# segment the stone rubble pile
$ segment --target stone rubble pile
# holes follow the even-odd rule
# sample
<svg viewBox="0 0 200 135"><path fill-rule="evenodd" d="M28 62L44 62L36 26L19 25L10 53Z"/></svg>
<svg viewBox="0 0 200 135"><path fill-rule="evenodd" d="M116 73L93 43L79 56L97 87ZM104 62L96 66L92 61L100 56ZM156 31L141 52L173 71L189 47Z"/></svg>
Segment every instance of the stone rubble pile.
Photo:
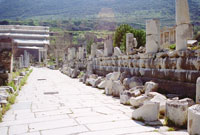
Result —
<svg viewBox="0 0 200 135"><path fill-rule="evenodd" d="M7 101L9 96L11 96L9 95L14 93L14 89L12 87L8 86L1 86L0 89L0 108L4 105L5 105L9 102Z"/></svg>
<svg viewBox="0 0 200 135"><path fill-rule="evenodd" d="M159 84L152 81L147 82L143 82L143 81L136 77L130 77L124 72L122 73L118 72L114 72L106 75L106 77L99 76L95 74L84 74L79 80L84 83L91 86L96 88L103 89L106 95L120 98L120 103L125 105L129 105L134 108L132 115L132 119L137 120L143 121L146 123L152 123L154 126L159 125L159 126L165 124L159 121L159 116L164 115L166 122L171 124L173 123L173 126L185 128L188 122L188 132L192 134L199 133L199 128L196 127L200 119L200 109L199 105L195 105L194 101L189 98L180 99L180 101L178 97L168 99L163 95L157 92L159 88Z"/></svg>

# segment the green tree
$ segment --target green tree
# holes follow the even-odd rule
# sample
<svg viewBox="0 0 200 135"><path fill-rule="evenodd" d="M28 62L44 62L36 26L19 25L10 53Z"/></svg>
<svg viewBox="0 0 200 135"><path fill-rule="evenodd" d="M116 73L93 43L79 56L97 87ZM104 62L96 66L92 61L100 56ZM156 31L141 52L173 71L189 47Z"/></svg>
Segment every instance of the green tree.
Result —
<svg viewBox="0 0 200 135"><path fill-rule="evenodd" d="M91 54L91 47L94 42L93 40L89 40L88 42L87 40L87 54Z"/></svg>
<svg viewBox="0 0 200 135"><path fill-rule="evenodd" d="M126 49L126 34L129 33L133 33L135 38L137 39L138 44L137 48L141 47L139 46L144 46L146 43L146 36L145 31L141 30L137 30L131 27L131 26L127 24L123 24L121 25L116 29L114 37L114 45L115 47L119 47L122 51L125 51Z"/></svg>

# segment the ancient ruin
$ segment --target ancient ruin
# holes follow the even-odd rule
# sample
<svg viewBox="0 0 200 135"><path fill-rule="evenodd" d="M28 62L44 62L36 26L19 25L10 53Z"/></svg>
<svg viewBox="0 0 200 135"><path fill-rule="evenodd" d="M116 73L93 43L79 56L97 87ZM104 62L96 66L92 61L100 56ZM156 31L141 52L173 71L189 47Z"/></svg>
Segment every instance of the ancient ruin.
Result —
<svg viewBox="0 0 200 135"><path fill-rule="evenodd" d="M193 35L193 27L190 23L189 9L188 2L187 0L176 0L176 26L177 24L176 29L176 50L186 50L187 48L187 40L192 39Z"/></svg>
<svg viewBox="0 0 200 135"><path fill-rule="evenodd" d="M190 21L189 8L187 0L176 0L176 26L172 27L165 27L161 30L161 23L159 19L150 19L146 20L146 45L139 48L139 42L137 40L137 34L126 32L123 38L126 43L125 50L120 50L121 46L114 47L113 35L107 34L103 42L98 42L98 38L89 34L85 37L92 38L92 43L86 44L79 40L80 44L74 45L70 37L70 45L61 49L55 47L56 64L58 67L58 60L59 52L63 60L62 67L50 75L47 74L52 70L46 68L42 69L37 68L34 74L38 79L31 78L34 83L30 85L33 91L24 91L30 95L22 98L20 102L27 101L19 107L27 109L25 111L33 122L26 127L28 133L35 130L42 134L55 133L48 131L42 131L58 126L52 122L56 118L52 118L56 114L60 115L58 127L63 125L82 126L84 132L94 128L93 134L103 134L108 132L97 132L102 128L107 130L107 125L102 122L104 118L109 121L109 126L121 128L124 124L111 125L117 120L125 120L129 122L135 122L134 124L143 128L148 127L149 132L157 133L161 132L165 135L165 132L175 129L183 133L181 129L185 129L184 133L188 132L191 135L199 135L200 131L199 127L200 119L200 49L192 49L188 47L193 38L193 27ZM0 26L0 87L0 107L4 108L7 104L9 99L9 93L16 94L13 87L1 86L12 81L18 87L22 87L21 83L32 71L29 70L21 72L18 77L13 78L12 73L15 70L27 68L34 64L38 66L47 65L47 61L49 40L49 27L35 26L12 26ZM129 134L129 129L131 124L124 130L119 130L120 134ZM38 125L44 115L49 121ZM21 111L13 111L14 116L13 121L21 116L16 115ZM176 49L168 49L165 47L174 44ZM43 102L50 106L43 110ZM74 129L66 130L63 129L66 133L75 131ZM65 123L65 119L69 119L73 122ZM28 123L21 121L20 126ZM39 78L41 71L44 78ZM137 132L137 127L130 132ZM108 134L113 134L111 129ZM59 77L54 75L59 73ZM30 107L28 111L26 105ZM48 125L48 122L54 126ZM51 112L43 113L50 110ZM9 127L7 130L13 129ZM78 130L82 128L74 128ZM112 112L117 112L117 115ZM35 100L31 102L28 101Z"/></svg>
<svg viewBox="0 0 200 135"><path fill-rule="evenodd" d="M126 52L122 53L118 47L113 48L113 42L110 36L104 41L104 53L95 43L91 48L91 55L87 58L85 58L87 65L84 70L83 66L79 67L83 61L79 61L76 59L72 59L76 66L75 67L64 65L61 70L63 73L70 74L64 69L68 68L70 72L74 70L78 70L78 72L84 72L84 76L80 77L80 81L88 85L106 90L104 94L115 97L120 97L120 104L131 105L134 109L131 117L136 120L141 120L146 122L151 125L151 122L155 122L159 125L164 125L159 122L159 115L164 115L166 123L170 123L177 127L187 127L188 120L191 119L188 125L188 132L192 134L199 133L198 129L196 127L198 126L197 122L199 118L199 108L195 113L195 107L198 108L197 106L192 106L195 104L193 100L196 96L196 102L199 103L199 90L200 62L199 57L200 55L199 50L191 50L187 48L188 40L192 39L193 33L192 25L190 23L189 10L187 0L176 0L176 27L160 29L160 20L158 19L146 20L146 44L145 48L137 49L137 41L133 34L129 33L126 34ZM176 41L176 50L165 50L165 44L174 44ZM198 117L196 121L192 122L195 117ZM166 94L164 95L157 92L162 92ZM188 109L190 111L188 117Z"/></svg>
<svg viewBox="0 0 200 135"><path fill-rule="evenodd" d="M4 79L5 73L12 73L13 70L29 67L31 62L33 63L36 62L46 62L47 56L47 51L49 43L49 28L47 27L35 26L26 26L12 25L6 26L2 25L1 27L0 25L0 40L1 38L0 45L0 50L2 55L0 59L2 60L0 67L1 67L1 72L0 79L3 75L4 80L8 80L9 77L5 78ZM3 63L8 62L5 64Z"/></svg>

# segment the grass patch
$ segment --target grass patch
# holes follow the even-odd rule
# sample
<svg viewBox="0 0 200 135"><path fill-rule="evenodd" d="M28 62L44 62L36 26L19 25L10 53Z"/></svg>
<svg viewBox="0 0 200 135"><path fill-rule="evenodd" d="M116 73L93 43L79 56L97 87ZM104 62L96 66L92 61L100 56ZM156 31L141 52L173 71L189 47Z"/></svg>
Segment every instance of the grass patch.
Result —
<svg viewBox="0 0 200 135"><path fill-rule="evenodd" d="M81 71L79 75L78 74L78 78L82 78L84 74L85 73Z"/></svg>
<svg viewBox="0 0 200 135"><path fill-rule="evenodd" d="M7 85L12 87L14 90L15 92L17 90L17 86L15 85L14 81L11 81L11 82L7 84Z"/></svg>
<svg viewBox="0 0 200 135"><path fill-rule="evenodd" d="M7 105L3 105L2 110L2 111L3 116L6 112L7 111L10 109L10 103L5 104Z"/></svg>
<svg viewBox="0 0 200 135"><path fill-rule="evenodd" d="M170 131L174 131L176 130L172 127L171 127L167 130Z"/></svg>
<svg viewBox="0 0 200 135"><path fill-rule="evenodd" d="M176 48L176 44L172 44L168 47L172 50L175 50Z"/></svg>
<svg viewBox="0 0 200 135"><path fill-rule="evenodd" d="M13 94L8 97L8 101L11 105L15 103L16 100L16 96L19 94Z"/></svg>
<svg viewBox="0 0 200 135"><path fill-rule="evenodd" d="M26 83L29 76L32 72L33 70L32 69L28 72L30 73L28 73L24 76L20 82L19 87L20 91L23 85L24 86Z"/></svg>
<svg viewBox="0 0 200 135"><path fill-rule="evenodd" d="M7 111L10 109L10 103L5 104L7 105L3 105L2 109L0 111L0 122L2 122L3 116L6 112Z"/></svg>
<svg viewBox="0 0 200 135"><path fill-rule="evenodd" d="M3 117L2 110L0 110L0 122L2 122Z"/></svg>
<svg viewBox="0 0 200 135"><path fill-rule="evenodd" d="M158 132L160 131L156 129L154 130L152 131L154 132Z"/></svg>
<svg viewBox="0 0 200 135"><path fill-rule="evenodd" d="M10 94L10 96L8 97L8 103L5 105L2 106L2 108L0 108L0 122L2 122L3 116L6 113L6 111L8 111L10 109L10 106L15 103L16 100L16 97L19 95L17 93L16 94ZM14 77L16 77L20 75L20 72L30 71L22 78L22 80L20 81L20 84L19 84L19 89L21 89L22 86L24 86L26 84L27 79L28 79L29 75L32 73L33 70L32 69L29 71L29 69L28 68L24 68L24 69L20 70L20 72L19 71L18 72L16 72L13 74L14 75ZM13 87L13 88L16 91L17 90L17 86L16 87L14 81L12 81L6 85Z"/></svg>
<svg viewBox="0 0 200 135"><path fill-rule="evenodd" d="M186 129L187 127L187 122L186 120L182 126L176 124L171 120L169 118L165 117L164 121L164 125L171 127L176 127L182 129Z"/></svg>

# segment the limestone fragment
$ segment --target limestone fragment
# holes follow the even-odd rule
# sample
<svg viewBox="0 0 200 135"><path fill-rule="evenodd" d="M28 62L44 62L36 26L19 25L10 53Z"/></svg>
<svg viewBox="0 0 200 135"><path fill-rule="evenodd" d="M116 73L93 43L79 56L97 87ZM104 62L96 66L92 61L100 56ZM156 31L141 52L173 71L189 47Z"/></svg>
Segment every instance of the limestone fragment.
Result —
<svg viewBox="0 0 200 135"><path fill-rule="evenodd" d="M159 112L159 103L157 102L152 102L148 101L150 102L146 102L144 105L137 109L133 111L132 116L132 118L136 120L149 121L156 121L158 120Z"/></svg>
<svg viewBox="0 0 200 135"><path fill-rule="evenodd" d="M122 53L119 47L115 47L114 50L114 56L121 56L122 54Z"/></svg>
<svg viewBox="0 0 200 135"><path fill-rule="evenodd" d="M100 85L99 83L97 87L101 89L105 89L106 83L106 81L104 80L100 82Z"/></svg>
<svg viewBox="0 0 200 135"><path fill-rule="evenodd" d="M136 50L135 49L137 46L137 41L135 37L134 39L134 35L131 33L127 33L126 36L126 54L128 55L132 55L136 54Z"/></svg>
<svg viewBox="0 0 200 135"><path fill-rule="evenodd" d="M189 106L188 113L188 121L187 130L190 135L200 135L200 130L199 126L200 122L200 106L199 104L195 104L197 105L194 105L190 107Z"/></svg>
<svg viewBox="0 0 200 135"><path fill-rule="evenodd" d="M147 95L150 93L148 92L153 92L157 91L158 87L158 84L154 82L150 81L151 82L146 82L145 85L145 94Z"/></svg>
<svg viewBox="0 0 200 135"><path fill-rule="evenodd" d="M115 97L119 97L121 92L122 92L124 88L120 81L120 80L116 81L113 81L112 88L112 95Z"/></svg>
<svg viewBox="0 0 200 135"><path fill-rule="evenodd" d="M136 77L131 77L133 78L125 78L123 81L123 85L124 85L126 89L130 89L137 86L142 86L143 84L143 82L141 81L142 80Z"/></svg>
<svg viewBox="0 0 200 135"><path fill-rule="evenodd" d="M175 126L182 127L186 126L188 114L188 106L189 108L191 104L191 101L183 99L184 100L168 100L166 104L166 118L174 124Z"/></svg>

